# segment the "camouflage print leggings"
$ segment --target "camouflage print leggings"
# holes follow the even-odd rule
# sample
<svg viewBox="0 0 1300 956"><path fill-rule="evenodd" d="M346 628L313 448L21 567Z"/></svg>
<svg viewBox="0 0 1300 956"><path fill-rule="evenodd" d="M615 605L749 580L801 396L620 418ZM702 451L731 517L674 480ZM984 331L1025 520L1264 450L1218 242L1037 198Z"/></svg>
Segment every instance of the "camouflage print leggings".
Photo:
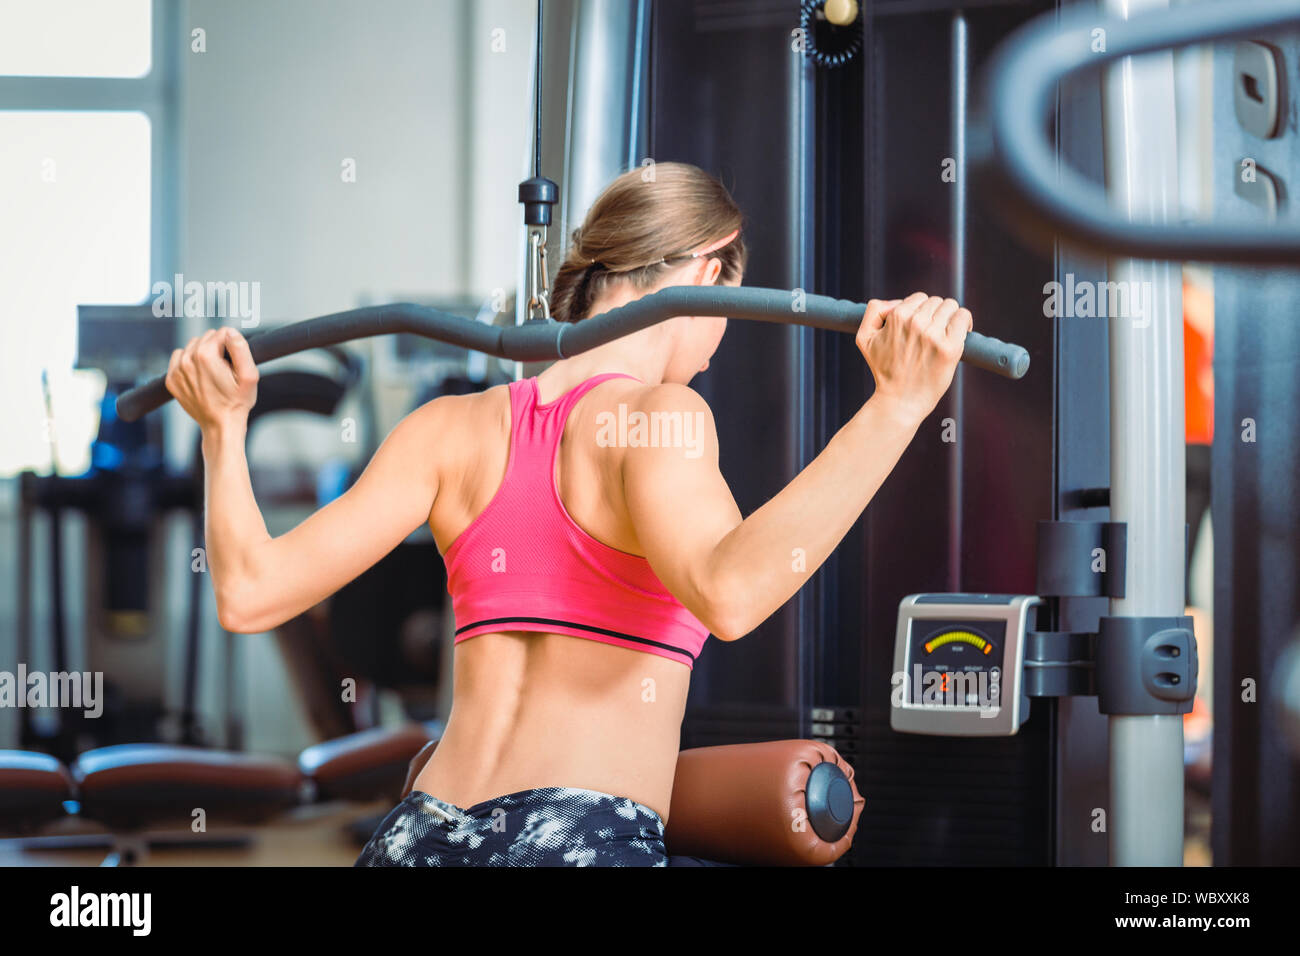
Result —
<svg viewBox="0 0 1300 956"><path fill-rule="evenodd" d="M415 790L387 815L356 861L356 866L644 866L722 865L692 857L669 857L665 849L663 823L655 811L630 799L584 789L548 787L509 794L462 809Z"/></svg>

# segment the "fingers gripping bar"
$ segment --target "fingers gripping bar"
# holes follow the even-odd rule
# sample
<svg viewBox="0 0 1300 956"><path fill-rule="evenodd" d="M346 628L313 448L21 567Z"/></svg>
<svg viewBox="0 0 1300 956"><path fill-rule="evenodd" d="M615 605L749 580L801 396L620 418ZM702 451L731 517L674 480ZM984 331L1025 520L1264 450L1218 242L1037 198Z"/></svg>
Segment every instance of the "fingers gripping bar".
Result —
<svg viewBox="0 0 1300 956"><path fill-rule="evenodd" d="M508 360L530 362L567 358L679 315L713 315L855 333L862 323L866 304L817 295L765 288L673 286L575 324L541 320L501 328L415 304L404 303L367 307L294 323L247 337L254 362L262 363L303 351L382 334L409 333ZM1022 378L1028 368L1029 356L1024 348L972 332L966 338L962 360L1012 379ZM124 392L116 401L117 416L126 421L134 421L171 399L162 376Z"/></svg>

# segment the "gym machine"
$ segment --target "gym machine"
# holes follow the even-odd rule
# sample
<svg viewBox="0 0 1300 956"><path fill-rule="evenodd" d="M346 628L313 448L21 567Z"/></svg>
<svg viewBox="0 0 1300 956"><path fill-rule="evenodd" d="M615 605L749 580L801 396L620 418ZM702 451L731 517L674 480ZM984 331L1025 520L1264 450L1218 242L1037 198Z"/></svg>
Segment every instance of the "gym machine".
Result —
<svg viewBox="0 0 1300 956"><path fill-rule="evenodd" d="M1036 368L1011 394L999 380L959 373L936 417L952 417L961 438L950 446L916 444L824 570L753 638L701 660L692 683L683 740L696 745L808 732L837 746L872 799L851 856L862 863L1178 863L1182 857L1182 714L1196 688L1182 583L1184 540L1179 296L1174 265L1133 259L1296 262L1294 228L1132 222L1107 210L1160 208L1174 176L1169 62L1117 64L1118 58L1229 35L1271 39L1294 15L1294 4L1213 4L1142 14L1149 4L900 2L865 6L852 27L802 17L816 47L836 50L834 61L773 57L790 39L791 21L772 12L662 0L652 5L573 4L569 80L574 98L606 109L552 135L566 142L565 181L598 182L650 156L701 163L722 173L768 243L756 251L746 280L863 295L924 289L955 296L975 312L979 329L1024 343ZM876 635L900 631L899 599L913 592L996 592L1040 599L1023 628L1030 671L1012 677L1037 693L1056 680L1066 687L1040 699L1020 733L978 740L897 734L886 698L897 649L881 655ZM740 326L699 383L734 451L723 445L723 466L744 512L759 506L821 447L869 388L853 348L808 329L789 328L775 347ZM1054 318L1039 312L1043 278L1145 284L1156 291L1152 325ZM1135 701L1095 690L1102 618L1112 618L1103 655L1146 656L1158 665ZM1229 105L1263 111L1285 79L1266 61L1251 75L1217 77ZM1005 43L987 84L976 79L991 46L1040 10L1044 16ZM780 401L729 394L736 375L771 384ZM1256 609L1248 598L1218 630L1223 638ZM1289 629L1285 595L1275 593L1268 618ZM619 144L602 147L586 126L619 131ZM1286 799L1253 780L1247 789L1282 808ZM1104 835L1089 826L1098 806L1111 811ZM1232 748L1254 750L1246 717ZM576 224L585 207L571 195L563 219ZM1084 560L1105 547L1108 573ZM1003 221L1029 242L1004 239ZM948 114L950 127L915 120ZM1106 182L1112 196L1089 186L1085 177ZM1053 104L1052 143L1042 139Z"/></svg>
<svg viewBox="0 0 1300 956"><path fill-rule="evenodd" d="M1095 492L1110 504L1111 522L1042 522L1038 534L1038 586L1046 600L1102 594L1111 602L1095 633L1032 630L1026 614L1043 596L911 595L900 604L895 669L909 678L890 718L895 730L956 735L1014 734L1025 719L1024 707L1033 696L1094 695L1110 721L1110 860L1116 865L1177 865L1182 859L1182 714L1189 712L1196 687L1196 646L1190 618L1183 616L1182 402L1179 381L1169 373L1182 365L1178 310L1159 308L1151 327L1122 315L1111 318L1111 487ZM1035 242L1052 230L1100 255L1293 265L1300 254L1300 229L1288 225L1169 224L1156 195L1175 174L1163 125L1173 122L1172 72L1168 61L1128 76L1108 76L1106 89L1107 185L1127 209L1160 208L1150 222L1131 222L1115 213L1106 195L1057 161L1041 133L1056 85L1072 73L1138 54L1225 37L1260 35L1300 20L1294 3L1255 2L1161 10L1162 2L1128 19L1098 20L1092 9L1032 24L1007 40L988 70L987 125L978 127L988 194L1011 200L1009 223ZM1159 300L1171 300L1165 262L1112 261L1112 274L1157 284ZM1108 38L1104 52L1089 44L1099 30ZM931 678L922 692L922 660Z"/></svg>
<svg viewBox="0 0 1300 956"><path fill-rule="evenodd" d="M969 37L961 4L951 4L954 103L960 163L1015 228L1036 244L1051 233L1109 262L1110 281L1147 283L1158 290L1152 325L1140 329L1122 315L1109 321L1110 482L1069 490L1075 510L1110 509L1109 521L1052 519L1037 526L1036 595L935 593L905 601L898 614L896 655L907 662L937 636L961 635L934 648L951 659L971 648L1001 654L995 718L950 702L909 715L920 723L902 729L985 727L972 735L1014 736L1024 724L1032 697L1096 696L1110 726L1109 860L1115 864L1180 862L1182 839L1182 717L1195 691L1195 644L1188 619L1182 617L1184 550L1180 390L1172 375L1182 348L1171 260L1291 262L1300 248L1294 229L1176 225L1129 221L1110 212L1110 199L1058 162L1055 148L1039 139L1052 93L1075 72L1167 47L1266 31L1297 19L1293 4L1251 2L1099 19L1092 6L1037 21L1003 45L988 74L986 115L973 121L966 115ZM809 295L808 313L791 312L789 291L769 289L665 292L568 329L535 318L509 330L478 329L408 305L326 317L315 332L292 326L260 337L253 354L259 360L338 337L398 330L428 333L502 357L531 361L564 357L675 314L724 314L812 329L848 329L862 309ZM1167 65L1127 76L1114 69L1102 84L1103 171L1111 194L1137 209L1169 178L1167 125L1172 115ZM806 203L808 110L811 85L805 73L792 82L799 172L792 193ZM977 339L968 357L1005 372L1023 368L1027 355L1000 344L985 352ZM1066 604L1091 599L1109 605L1092 626L1067 623ZM857 719L838 707L808 712L830 739ZM157 383L123 401L123 417L141 415L163 398ZM804 285L811 251L803 240L792 252L791 284ZM793 329L794 357L809 355L825 341ZM966 250L964 210L954 230L957 252ZM648 32L638 4L632 14L638 44ZM985 615L992 606L1007 614L992 635ZM948 569L950 581L961 576L964 560L959 547ZM1090 41L1096 29L1105 29L1107 48L1098 52ZM965 279L959 254L954 292L961 294ZM1149 162L1125 163L1149 149L1158 151ZM920 622L938 620L940 630L920 634ZM1126 414L1134 406L1151 410L1147 416ZM545 248L544 231L531 246ZM805 603L798 626L809 622Z"/></svg>

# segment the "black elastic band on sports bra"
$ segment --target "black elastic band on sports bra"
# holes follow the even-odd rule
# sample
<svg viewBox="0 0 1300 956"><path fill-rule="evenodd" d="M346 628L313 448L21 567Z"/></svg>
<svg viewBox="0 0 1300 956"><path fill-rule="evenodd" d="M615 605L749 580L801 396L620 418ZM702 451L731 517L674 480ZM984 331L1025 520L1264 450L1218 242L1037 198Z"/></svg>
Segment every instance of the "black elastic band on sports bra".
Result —
<svg viewBox="0 0 1300 956"><path fill-rule="evenodd" d="M484 620L466 625L457 629L454 634L458 635L465 631L483 626L516 623L526 623L558 625L619 638L660 648L688 657L693 663L697 657L684 649L643 637L569 621L534 617L510 617Z"/></svg>

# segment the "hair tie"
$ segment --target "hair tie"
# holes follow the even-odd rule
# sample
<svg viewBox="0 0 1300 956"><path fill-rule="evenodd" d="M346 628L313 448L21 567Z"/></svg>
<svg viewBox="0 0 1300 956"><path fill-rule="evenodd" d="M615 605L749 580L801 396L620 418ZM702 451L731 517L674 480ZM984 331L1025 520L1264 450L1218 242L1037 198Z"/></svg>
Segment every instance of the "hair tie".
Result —
<svg viewBox="0 0 1300 956"><path fill-rule="evenodd" d="M694 253L685 253L661 259L653 265L664 264L670 261L681 259L696 259L710 254L728 245L738 237L741 229L737 228L721 239Z"/></svg>
<svg viewBox="0 0 1300 956"><path fill-rule="evenodd" d="M691 258L698 258L707 255L720 249L729 244L738 237L740 230L738 228L725 237L721 239L702 250L691 254Z"/></svg>

